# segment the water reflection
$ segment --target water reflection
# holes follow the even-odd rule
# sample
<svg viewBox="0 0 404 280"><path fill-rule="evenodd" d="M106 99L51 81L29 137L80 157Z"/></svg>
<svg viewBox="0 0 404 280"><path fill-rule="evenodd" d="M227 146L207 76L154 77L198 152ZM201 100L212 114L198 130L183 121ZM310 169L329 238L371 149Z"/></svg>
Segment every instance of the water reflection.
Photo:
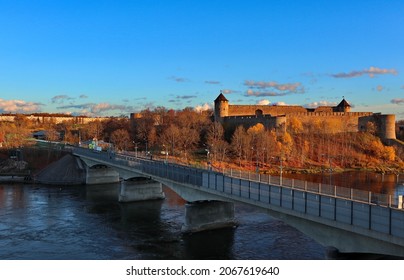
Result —
<svg viewBox="0 0 404 280"><path fill-rule="evenodd" d="M102 202L112 201L114 202L118 200L118 197L120 188L120 184L118 182L117 184L113 184L93 185L89 185L85 186L86 194L86 199L90 201L97 202L97 201Z"/></svg>
<svg viewBox="0 0 404 280"><path fill-rule="evenodd" d="M240 222L240 226L234 229L225 229L186 235L181 234L181 228L184 221L185 201L165 186L166 199L153 201L129 203L121 203L117 202L119 184L98 186L59 187L42 185L0 185L0 249L0 259L78 259L250 259L324 259L324 248L312 240L280 221L276 220L252 207L240 204L236 205L236 217Z"/></svg>
<svg viewBox="0 0 404 280"><path fill-rule="evenodd" d="M383 174L374 172L356 171L350 171L346 172L335 172L331 173L325 172L318 174L284 174L284 177L292 178L312 182L325 184L329 184L344 187L384 194L395 195L399 187L404 184L404 174Z"/></svg>
<svg viewBox="0 0 404 280"><path fill-rule="evenodd" d="M212 231L200 232L193 234L184 234L183 238L185 250L184 253L184 259L234 259L235 257L233 254L234 241L235 229L231 228L226 229L221 229Z"/></svg>

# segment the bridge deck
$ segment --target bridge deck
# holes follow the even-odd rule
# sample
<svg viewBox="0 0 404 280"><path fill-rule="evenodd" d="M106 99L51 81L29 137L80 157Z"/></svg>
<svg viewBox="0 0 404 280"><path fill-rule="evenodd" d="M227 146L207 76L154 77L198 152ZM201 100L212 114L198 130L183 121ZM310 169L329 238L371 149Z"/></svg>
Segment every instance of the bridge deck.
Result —
<svg viewBox="0 0 404 280"><path fill-rule="evenodd" d="M404 211L391 202L387 205L383 205L373 202L371 198L362 200L355 199L352 192L339 196L337 190L321 193L321 187L315 191L306 186L284 186L240 178L206 170L140 158L119 154L113 155L82 149L75 149L73 154L102 162L120 166L127 169L131 169L156 179L170 180L177 183L196 187L200 190L217 194L225 199L244 202L301 219L307 220L348 231L384 242L397 247L399 252L394 254L404 257Z"/></svg>

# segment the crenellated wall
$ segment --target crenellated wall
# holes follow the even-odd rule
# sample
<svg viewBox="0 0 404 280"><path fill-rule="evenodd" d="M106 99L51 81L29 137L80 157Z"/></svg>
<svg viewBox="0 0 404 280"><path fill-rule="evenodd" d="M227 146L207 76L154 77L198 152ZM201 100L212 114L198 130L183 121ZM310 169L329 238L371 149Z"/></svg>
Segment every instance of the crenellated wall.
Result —
<svg viewBox="0 0 404 280"><path fill-rule="evenodd" d="M300 112L301 113L307 113L307 109L304 108L300 106L278 106L258 105L229 105L228 114L228 116L237 116L256 115L256 110L261 110L263 115L270 115L275 116L287 114Z"/></svg>
<svg viewBox="0 0 404 280"><path fill-rule="evenodd" d="M227 99L221 94L215 101L215 120L223 124L226 130L233 131L237 126L242 125L247 128L255 125L259 123L263 124L267 129L272 129L281 127L285 127L286 119L288 118L295 117L303 123L312 123L315 121L328 121L343 124L332 128L334 132L353 132L365 130L368 122L374 122L376 125L377 133L383 140L388 139L396 139L395 130L395 115L383 115L370 112L350 112L350 105L343 99L339 105L335 106L321 106L310 109L299 106L259 105L230 105Z"/></svg>

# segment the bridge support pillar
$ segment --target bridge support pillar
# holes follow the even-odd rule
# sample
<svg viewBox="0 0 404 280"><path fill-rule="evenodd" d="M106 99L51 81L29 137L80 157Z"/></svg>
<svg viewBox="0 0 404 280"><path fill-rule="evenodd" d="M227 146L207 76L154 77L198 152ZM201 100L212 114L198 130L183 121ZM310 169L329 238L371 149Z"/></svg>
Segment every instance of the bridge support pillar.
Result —
<svg viewBox="0 0 404 280"><path fill-rule="evenodd" d="M145 178L144 180L132 181L126 181L121 183L119 197L119 202L130 202L150 200L163 199L166 197L162 189L162 184L153 180Z"/></svg>
<svg viewBox="0 0 404 280"><path fill-rule="evenodd" d="M115 183L119 182L119 173L113 169L111 168L106 167L94 168L87 167L86 170L86 185L101 184Z"/></svg>
<svg viewBox="0 0 404 280"><path fill-rule="evenodd" d="M216 201L196 201L198 202L187 203L185 210L185 223L182 228L182 232L197 232L207 230L229 227L233 227L237 225L237 223L234 217L234 204L230 202Z"/></svg>

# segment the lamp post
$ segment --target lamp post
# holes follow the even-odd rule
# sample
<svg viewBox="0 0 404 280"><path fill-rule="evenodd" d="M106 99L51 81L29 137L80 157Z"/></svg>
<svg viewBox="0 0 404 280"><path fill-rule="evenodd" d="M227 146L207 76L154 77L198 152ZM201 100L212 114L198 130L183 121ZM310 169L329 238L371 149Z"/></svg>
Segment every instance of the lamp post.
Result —
<svg viewBox="0 0 404 280"><path fill-rule="evenodd" d="M168 161L168 147L164 144L163 143L163 147L165 147L165 159L166 157L165 162L167 165Z"/></svg>
<svg viewBox="0 0 404 280"><path fill-rule="evenodd" d="M135 156L137 159L138 155L138 143L134 141L133 140L133 144L135 145Z"/></svg>
<svg viewBox="0 0 404 280"><path fill-rule="evenodd" d="M207 164L208 170L211 170L210 165L210 159L209 158L210 152L208 148L205 149L205 150L207 153L206 157L207 155Z"/></svg>
<svg viewBox="0 0 404 280"><path fill-rule="evenodd" d="M275 157L269 157L272 159L276 161L277 160L279 160L280 166L280 183L278 184L282 185L283 180L282 182L283 166L283 158L282 156L279 156Z"/></svg>
<svg viewBox="0 0 404 280"><path fill-rule="evenodd" d="M329 157L329 176L330 180L329 178L330 184L331 186L332 184L332 168L331 157Z"/></svg>
<svg viewBox="0 0 404 280"><path fill-rule="evenodd" d="M331 161L332 157L330 155L322 154L323 157L327 157L326 156L328 157L329 167L329 185L332 185L332 163Z"/></svg>
<svg viewBox="0 0 404 280"><path fill-rule="evenodd" d="M250 164L253 165L253 161L254 151L254 147L251 147L251 157Z"/></svg>

